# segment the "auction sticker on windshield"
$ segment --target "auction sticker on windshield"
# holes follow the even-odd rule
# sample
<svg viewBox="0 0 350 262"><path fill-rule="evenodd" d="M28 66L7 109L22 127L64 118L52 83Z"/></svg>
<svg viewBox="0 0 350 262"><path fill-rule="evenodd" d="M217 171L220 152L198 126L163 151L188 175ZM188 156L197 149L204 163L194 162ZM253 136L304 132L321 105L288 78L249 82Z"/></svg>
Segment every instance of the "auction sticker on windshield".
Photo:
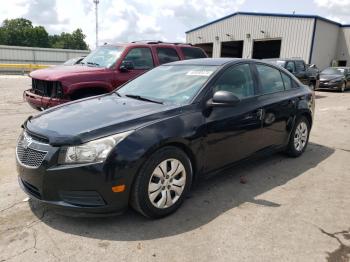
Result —
<svg viewBox="0 0 350 262"><path fill-rule="evenodd" d="M212 71L190 71L185 75L194 76L209 76L214 72Z"/></svg>

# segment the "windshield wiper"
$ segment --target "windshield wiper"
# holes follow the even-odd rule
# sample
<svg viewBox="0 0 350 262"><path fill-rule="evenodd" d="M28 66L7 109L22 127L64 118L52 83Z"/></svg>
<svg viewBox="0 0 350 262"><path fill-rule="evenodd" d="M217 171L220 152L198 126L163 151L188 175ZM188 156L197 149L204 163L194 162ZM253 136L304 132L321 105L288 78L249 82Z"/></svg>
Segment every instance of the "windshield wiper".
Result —
<svg viewBox="0 0 350 262"><path fill-rule="evenodd" d="M138 95L127 94L124 96L131 98L133 98L139 100L151 102L159 104L163 104L163 102L161 101L148 98Z"/></svg>
<svg viewBox="0 0 350 262"><path fill-rule="evenodd" d="M98 63L92 62L87 62L88 65L100 66Z"/></svg>

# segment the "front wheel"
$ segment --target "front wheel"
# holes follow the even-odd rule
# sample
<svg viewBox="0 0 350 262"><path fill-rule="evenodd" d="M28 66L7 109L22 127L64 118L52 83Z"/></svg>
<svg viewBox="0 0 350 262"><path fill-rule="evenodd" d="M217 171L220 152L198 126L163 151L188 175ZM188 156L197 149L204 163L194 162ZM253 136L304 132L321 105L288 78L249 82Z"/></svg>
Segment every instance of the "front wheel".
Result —
<svg viewBox="0 0 350 262"><path fill-rule="evenodd" d="M185 153L176 147L165 147L154 153L146 162L137 176L132 189L131 198L131 204L134 209L146 217L155 218L163 217L174 212L179 208L190 188L192 180L192 173L191 162Z"/></svg>
<svg viewBox="0 0 350 262"><path fill-rule="evenodd" d="M297 119L294 127L291 134L289 143L287 149L287 154L292 157L297 157L301 155L305 150L307 146L309 138L310 130L310 124L306 117L302 116Z"/></svg>
<svg viewBox="0 0 350 262"><path fill-rule="evenodd" d="M346 82L343 82L343 83L339 90L340 92L344 92L346 88L346 84L347 86Z"/></svg>

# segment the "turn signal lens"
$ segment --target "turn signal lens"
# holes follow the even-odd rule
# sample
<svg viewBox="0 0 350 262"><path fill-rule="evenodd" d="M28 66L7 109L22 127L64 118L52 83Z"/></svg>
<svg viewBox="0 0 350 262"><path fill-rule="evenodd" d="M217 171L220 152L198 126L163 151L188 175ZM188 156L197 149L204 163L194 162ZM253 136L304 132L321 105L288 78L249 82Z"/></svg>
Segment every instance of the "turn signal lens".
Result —
<svg viewBox="0 0 350 262"><path fill-rule="evenodd" d="M121 192L123 192L125 189L125 185L123 184L124 185L119 185L112 187L112 191L116 193Z"/></svg>

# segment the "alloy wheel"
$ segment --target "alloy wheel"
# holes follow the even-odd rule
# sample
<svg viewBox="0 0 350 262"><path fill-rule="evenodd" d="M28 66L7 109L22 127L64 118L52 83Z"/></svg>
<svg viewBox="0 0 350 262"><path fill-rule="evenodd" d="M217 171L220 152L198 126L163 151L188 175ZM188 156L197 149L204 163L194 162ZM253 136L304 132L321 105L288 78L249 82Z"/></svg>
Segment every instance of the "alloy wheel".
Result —
<svg viewBox="0 0 350 262"><path fill-rule="evenodd" d="M294 145L296 150L300 152L301 151L303 150L306 145L308 137L308 127L306 123L304 122L300 122L297 127L295 131L294 138Z"/></svg>
<svg viewBox="0 0 350 262"><path fill-rule="evenodd" d="M180 161L176 159L168 159L161 162L154 170L149 181L148 192L149 199L153 206L157 207L162 209L167 208L175 204L182 194L184 190L186 183L186 173L184 165Z"/></svg>

